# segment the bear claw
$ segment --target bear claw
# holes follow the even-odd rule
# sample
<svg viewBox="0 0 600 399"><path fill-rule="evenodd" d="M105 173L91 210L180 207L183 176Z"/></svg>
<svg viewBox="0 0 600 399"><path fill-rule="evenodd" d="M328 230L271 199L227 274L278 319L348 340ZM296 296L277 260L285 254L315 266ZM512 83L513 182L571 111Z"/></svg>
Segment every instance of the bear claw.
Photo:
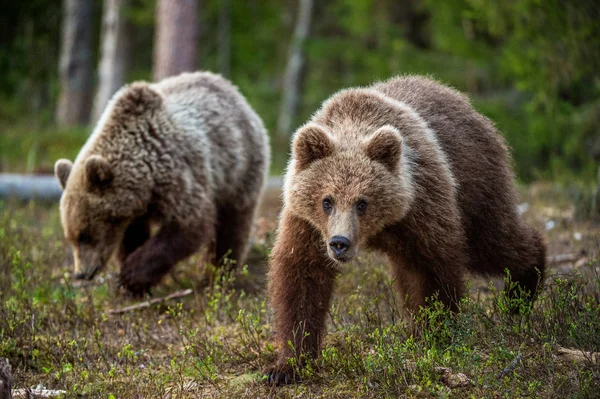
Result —
<svg viewBox="0 0 600 399"><path fill-rule="evenodd" d="M120 286L126 289L131 296L139 298L144 296L146 294L150 293L150 286L152 285L133 280L130 275L121 274L120 279Z"/></svg>
<svg viewBox="0 0 600 399"><path fill-rule="evenodd" d="M280 370L275 369L270 371L266 374L266 381L269 385L273 385L278 386L290 384L300 382L300 378L294 375L296 373Z"/></svg>

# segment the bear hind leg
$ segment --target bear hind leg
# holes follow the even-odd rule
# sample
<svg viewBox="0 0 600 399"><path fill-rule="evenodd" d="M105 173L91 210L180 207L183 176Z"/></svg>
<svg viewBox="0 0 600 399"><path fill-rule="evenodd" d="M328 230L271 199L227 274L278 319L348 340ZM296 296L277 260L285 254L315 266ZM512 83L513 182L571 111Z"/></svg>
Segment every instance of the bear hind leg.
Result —
<svg viewBox="0 0 600 399"><path fill-rule="evenodd" d="M422 264L412 264L403 259L400 255L395 254L390 257L393 269L393 274L401 296L404 303L404 307L412 316L416 315L421 307L426 307L429 299L435 298L444 304L447 308L453 312L458 311L460 299L464 294L465 289L463 275L463 267L456 265L443 268L443 271L437 273L430 271Z"/></svg>
<svg viewBox="0 0 600 399"><path fill-rule="evenodd" d="M255 209L255 203L250 204L252 205L243 208L239 208L223 206L219 208L216 235L216 262L225 267L226 271L231 271L244 262L246 258L249 244L249 240L254 219Z"/></svg>
<svg viewBox="0 0 600 399"><path fill-rule="evenodd" d="M527 238L522 241L525 245L519 248L519 259L514 260L507 267L510 273L510 281L516 284L509 291L509 297L514 298L520 297L534 300L542 287L545 276L546 262L546 248L543 240L539 232L530 226L526 226L525 231Z"/></svg>
<svg viewBox="0 0 600 399"><path fill-rule="evenodd" d="M542 237L538 231L522 222L516 215L496 220L496 223L474 220L469 230L470 256L470 263L469 268L474 274L503 276L508 270L510 284L505 290L509 298L514 299L519 298L533 300L540 291L545 276L546 260L546 248ZM519 310L516 305L513 310Z"/></svg>

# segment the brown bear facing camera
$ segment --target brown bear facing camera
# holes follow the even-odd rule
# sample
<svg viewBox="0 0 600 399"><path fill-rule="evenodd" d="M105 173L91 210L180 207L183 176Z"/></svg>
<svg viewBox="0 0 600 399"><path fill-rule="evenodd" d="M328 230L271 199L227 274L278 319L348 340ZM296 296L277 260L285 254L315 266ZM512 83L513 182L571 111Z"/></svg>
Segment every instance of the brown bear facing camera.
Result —
<svg viewBox="0 0 600 399"><path fill-rule="evenodd" d="M255 213L268 172L270 159L268 137L261 120L234 86L220 76L205 72L179 74L155 84L140 82L123 87L111 100L92 134L74 162L58 160L54 170L64 190L60 204L61 219L66 239L74 246L75 276L80 279L90 279L103 268L114 253L121 266L120 282L133 294L141 294L157 283L179 261L191 255L203 246L215 247L215 259L219 260L226 256L241 263L245 258ZM158 233L151 235L151 225L159 225Z"/></svg>
<svg viewBox="0 0 600 399"><path fill-rule="evenodd" d="M427 303L427 298L435 297L455 312L465 291L466 272L482 275L502 275L507 269L521 288L518 292L532 299L539 289L545 271L545 246L539 233L522 221L517 212L517 194L505 141L490 121L475 111L465 96L431 79L410 76L396 78L364 88L342 90L328 99L307 124L298 129L293 138L293 154L287 170L284 189L284 203L269 269L269 299L275 313L274 329L279 349L278 362L268 376L270 383L285 383L293 379L287 360L293 356L317 357L326 329L325 321L337 276L362 248L385 253L391 264L392 274L406 309L413 314Z"/></svg>

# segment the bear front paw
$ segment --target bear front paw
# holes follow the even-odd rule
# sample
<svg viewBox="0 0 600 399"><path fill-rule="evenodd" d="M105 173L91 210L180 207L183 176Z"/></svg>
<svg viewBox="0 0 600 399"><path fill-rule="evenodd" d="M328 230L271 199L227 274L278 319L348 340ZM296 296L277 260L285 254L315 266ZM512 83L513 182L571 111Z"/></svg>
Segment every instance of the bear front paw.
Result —
<svg viewBox="0 0 600 399"><path fill-rule="evenodd" d="M149 277L147 272L140 261L137 252L128 257L122 267L120 275L120 286L124 287L129 293L135 297L140 297L148 293L153 283Z"/></svg>
<svg viewBox="0 0 600 399"><path fill-rule="evenodd" d="M124 287L132 296L137 297L142 297L146 294L150 292L151 284L142 278L140 278L139 274L132 271L122 270L120 277L120 286Z"/></svg>
<svg viewBox="0 0 600 399"><path fill-rule="evenodd" d="M267 384L277 386L289 384L296 383L301 381L300 377L294 371L292 367L287 365L285 366L275 367L269 371L266 375L266 380Z"/></svg>

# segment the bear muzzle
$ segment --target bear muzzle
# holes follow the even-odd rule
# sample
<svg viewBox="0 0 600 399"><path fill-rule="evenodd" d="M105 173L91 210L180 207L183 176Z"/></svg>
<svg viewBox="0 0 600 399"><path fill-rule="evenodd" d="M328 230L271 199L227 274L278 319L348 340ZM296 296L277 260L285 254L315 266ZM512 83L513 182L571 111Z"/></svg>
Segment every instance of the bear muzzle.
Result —
<svg viewBox="0 0 600 399"><path fill-rule="evenodd" d="M338 262L345 263L351 261L354 257L356 253L356 248L348 238L340 235L336 235L331 238L328 243L328 253L330 257L334 260Z"/></svg>
<svg viewBox="0 0 600 399"><path fill-rule="evenodd" d="M99 260L97 254L86 251L76 247L74 249L74 275L75 279L80 280L92 280L95 276L102 268L102 264Z"/></svg>
<svg viewBox="0 0 600 399"><path fill-rule="evenodd" d="M336 257L343 257L343 256L351 246L351 242L345 237L341 236L335 236L330 240L329 245Z"/></svg>
<svg viewBox="0 0 600 399"><path fill-rule="evenodd" d="M93 279L100 269L100 267L99 266L95 266L82 272L76 272L75 277L75 279L80 280L88 280L88 281Z"/></svg>
<svg viewBox="0 0 600 399"><path fill-rule="evenodd" d="M353 210L342 210L336 209L329 219L326 233L326 237L330 237L326 241L328 254L330 258L339 263L343 263L350 262L356 255L358 251L358 247L359 235L358 236L359 225L358 214Z"/></svg>

